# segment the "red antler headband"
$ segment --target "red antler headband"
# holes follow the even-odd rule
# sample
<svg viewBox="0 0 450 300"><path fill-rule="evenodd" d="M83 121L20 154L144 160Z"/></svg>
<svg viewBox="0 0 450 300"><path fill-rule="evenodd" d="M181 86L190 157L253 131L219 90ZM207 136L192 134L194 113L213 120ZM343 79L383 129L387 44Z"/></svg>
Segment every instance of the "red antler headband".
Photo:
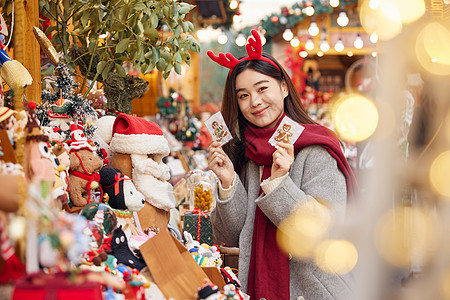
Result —
<svg viewBox="0 0 450 300"><path fill-rule="evenodd" d="M227 54L220 53L219 56L215 56L212 51L207 51L207 55L214 61L220 65L230 69L230 74L238 63L247 60L262 60L268 62L273 65L280 70L280 69L276 63L270 59L266 57L262 56L262 46L261 39L259 34L256 30L252 30L251 32L253 36L248 39L248 45L247 43L246 48L248 56L243 58L239 60L234 57L231 53L225 53Z"/></svg>

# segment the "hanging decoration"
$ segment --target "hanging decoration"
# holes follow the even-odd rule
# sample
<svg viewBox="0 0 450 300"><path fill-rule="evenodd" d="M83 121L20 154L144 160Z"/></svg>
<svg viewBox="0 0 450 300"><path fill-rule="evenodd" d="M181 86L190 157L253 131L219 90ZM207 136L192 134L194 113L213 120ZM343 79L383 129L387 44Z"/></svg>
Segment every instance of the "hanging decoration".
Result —
<svg viewBox="0 0 450 300"><path fill-rule="evenodd" d="M304 49L299 49L295 50L291 47L286 47L285 54L286 57L285 64L286 67L292 75L291 76L292 81L299 94L302 94L305 88L305 81L307 76L305 72L302 71L303 63L304 59L300 56L300 52Z"/></svg>

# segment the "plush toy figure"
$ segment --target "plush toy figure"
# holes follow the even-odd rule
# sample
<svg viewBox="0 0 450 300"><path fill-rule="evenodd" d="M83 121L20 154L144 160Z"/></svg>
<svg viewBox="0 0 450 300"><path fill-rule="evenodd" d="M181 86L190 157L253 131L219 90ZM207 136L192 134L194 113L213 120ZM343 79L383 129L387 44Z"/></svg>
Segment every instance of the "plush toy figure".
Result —
<svg viewBox="0 0 450 300"><path fill-rule="evenodd" d="M114 230L113 235L111 242L111 249L114 255L117 259L117 264L121 263L130 267L136 269L140 271L142 269L146 266L145 261L141 258L136 257L129 248L127 239L122 229L122 226L120 226Z"/></svg>
<svg viewBox="0 0 450 300"><path fill-rule="evenodd" d="M108 167L104 167L99 171L100 179L99 183L103 191L104 199L108 199L108 203L115 211L118 220L118 224L123 226L126 236L129 238L134 230L135 226L132 212L138 211L144 206L145 198L139 191L137 191L135 186L129 177L124 175L120 170ZM128 226L132 227L129 230Z"/></svg>
<svg viewBox="0 0 450 300"><path fill-rule="evenodd" d="M112 131L112 138L110 144L111 150L115 152L110 165L112 167L120 169L124 174L132 178L138 189L145 197L147 203L138 213L142 229L144 230L150 226L156 226L162 228L167 228L169 217L168 211L175 206L175 200L172 185L167 181L170 177L168 166L162 162L163 157L169 154L168 142L163 135L162 131L157 124L138 117L124 114L120 114L115 120Z"/></svg>
<svg viewBox="0 0 450 300"><path fill-rule="evenodd" d="M70 200L73 206L83 207L90 202L91 196L91 189L97 189L100 177L98 173L103 166L103 159L96 154L96 147L89 143L89 142L84 135L82 130L73 124L71 125L71 135L72 139L68 142L70 164L69 173L70 186L69 193Z"/></svg>
<svg viewBox="0 0 450 300"><path fill-rule="evenodd" d="M197 300L219 300L221 297L222 296L217 286L210 283L204 283L198 292L198 296Z"/></svg>

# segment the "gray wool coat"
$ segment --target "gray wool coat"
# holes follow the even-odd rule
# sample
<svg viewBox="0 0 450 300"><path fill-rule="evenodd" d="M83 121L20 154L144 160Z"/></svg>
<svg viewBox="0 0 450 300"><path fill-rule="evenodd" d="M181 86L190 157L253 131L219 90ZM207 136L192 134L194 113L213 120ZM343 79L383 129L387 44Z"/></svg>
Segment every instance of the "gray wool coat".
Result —
<svg viewBox="0 0 450 300"><path fill-rule="evenodd" d="M241 288L245 293L247 286L256 205L258 205L268 218L277 226L301 203L315 198L327 201L334 209L337 219L344 218L346 208L347 196L345 178L339 169L335 159L321 146L314 145L303 148L296 156L288 176L278 187L268 194L258 197L260 186L260 173L259 168L254 162L250 161L246 164L247 172L246 182L244 183L236 176L233 191L230 197L224 200L218 200L216 206L211 215L215 241L239 247L239 278L241 282ZM343 275L331 274L321 271L311 259L291 258L290 263L290 298L295 300L302 295L305 300L352 299L351 291L354 281L352 273Z"/></svg>

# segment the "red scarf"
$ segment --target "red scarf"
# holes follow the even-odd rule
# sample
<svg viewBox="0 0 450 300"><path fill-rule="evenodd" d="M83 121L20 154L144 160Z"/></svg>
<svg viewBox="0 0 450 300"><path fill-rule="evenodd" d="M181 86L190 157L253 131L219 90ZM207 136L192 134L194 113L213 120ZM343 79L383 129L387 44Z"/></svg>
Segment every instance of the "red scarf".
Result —
<svg viewBox="0 0 450 300"><path fill-rule="evenodd" d="M252 241L252 246L247 293L251 296L249 298L258 300L265 297L267 300L280 299L290 299L290 293L289 258L279 247L276 241L276 234L277 228L264 214L261 209L257 205L255 216L255 220ZM301 124L304 128L303 132L294 144L294 153L297 154L302 148L312 145L319 145L325 148L336 160L339 168L346 178L347 192L348 198L350 202L353 200L355 191L353 189L357 187L356 180L350 167L340 147L339 141L336 136L332 131L321 125L305 124ZM246 156L260 166L264 166L261 182L270 177L273 160L272 154L276 149L267 142L275 132L285 114L280 119L274 128L259 128L248 124L245 131L246 149ZM259 194L263 193L261 188Z"/></svg>

